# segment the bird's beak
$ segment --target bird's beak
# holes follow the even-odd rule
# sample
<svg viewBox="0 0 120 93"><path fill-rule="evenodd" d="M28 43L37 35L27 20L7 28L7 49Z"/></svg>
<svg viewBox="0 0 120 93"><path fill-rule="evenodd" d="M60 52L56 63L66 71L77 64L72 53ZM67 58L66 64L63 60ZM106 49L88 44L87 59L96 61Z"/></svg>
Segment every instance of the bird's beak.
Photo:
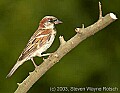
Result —
<svg viewBox="0 0 120 93"><path fill-rule="evenodd" d="M58 24L64 23L62 21L58 20L53 23Z"/></svg>

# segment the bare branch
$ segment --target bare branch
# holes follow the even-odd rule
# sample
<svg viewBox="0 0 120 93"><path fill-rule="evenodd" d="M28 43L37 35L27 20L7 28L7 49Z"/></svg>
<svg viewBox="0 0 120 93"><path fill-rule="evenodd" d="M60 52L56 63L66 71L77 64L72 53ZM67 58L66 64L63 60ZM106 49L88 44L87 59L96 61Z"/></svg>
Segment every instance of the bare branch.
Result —
<svg viewBox="0 0 120 93"><path fill-rule="evenodd" d="M36 81L42 77L42 75L46 73L46 71L47 71L54 65L58 62L59 62L59 60L71 50L75 47L81 42L87 38L87 37L91 36L97 32L104 28L117 19L117 17L112 13L107 14L105 17L102 17L102 12L100 12L100 19L95 23L92 25L85 28L84 29L84 25L81 30L81 28L77 28L74 30L78 33L76 35L66 42L65 42L63 37L60 37L60 42L61 44L57 50L57 51L52 54L46 59L45 59L43 63L36 68L35 69L34 71L29 74L29 76L21 83L17 85L19 85L17 89L14 93L26 93L32 86ZM101 11L101 5L99 2L100 11ZM82 33L82 34L79 33L83 32Z"/></svg>
<svg viewBox="0 0 120 93"><path fill-rule="evenodd" d="M66 43L66 41L65 41L63 36L60 36L59 39L60 41L60 45L62 45Z"/></svg>
<svg viewBox="0 0 120 93"><path fill-rule="evenodd" d="M115 20L119 18L115 17L117 16L112 13L110 13L110 17Z"/></svg>
<svg viewBox="0 0 120 93"><path fill-rule="evenodd" d="M82 23L82 29L86 28L85 27L84 23L83 25Z"/></svg>
<svg viewBox="0 0 120 93"><path fill-rule="evenodd" d="M101 2L99 2L99 19L103 18L102 17L102 11Z"/></svg>
<svg viewBox="0 0 120 93"><path fill-rule="evenodd" d="M80 34L81 34L85 33L83 32L84 26L84 24L82 24L82 28L76 28L75 31Z"/></svg>
<svg viewBox="0 0 120 93"><path fill-rule="evenodd" d="M17 83L18 87L21 83Z"/></svg>

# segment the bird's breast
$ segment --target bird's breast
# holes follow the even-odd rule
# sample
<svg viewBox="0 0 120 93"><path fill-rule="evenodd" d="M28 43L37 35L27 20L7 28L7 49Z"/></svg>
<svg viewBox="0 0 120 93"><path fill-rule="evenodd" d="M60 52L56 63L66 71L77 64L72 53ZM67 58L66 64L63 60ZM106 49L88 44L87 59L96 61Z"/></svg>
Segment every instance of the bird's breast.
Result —
<svg viewBox="0 0 120 93"><path fill-rule="evenodd" d="M53 31L50 36L50 37L46 43L42 46L41 46L37 52L39 52L39 54L40 54L46 51L52 44L55 38L56 33L57 32L53 30Z"/></svg>

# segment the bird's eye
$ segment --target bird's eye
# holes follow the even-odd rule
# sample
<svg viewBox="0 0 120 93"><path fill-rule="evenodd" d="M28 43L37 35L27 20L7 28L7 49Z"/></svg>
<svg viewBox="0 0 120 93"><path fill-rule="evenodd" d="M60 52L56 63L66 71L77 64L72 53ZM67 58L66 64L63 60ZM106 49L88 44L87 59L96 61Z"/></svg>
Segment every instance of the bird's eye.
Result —
<svg viewBox="0 0 120 93"><path fill-rule="evenodd" d="M50 22L54 22L54 20L52 19L47 20Z"/></svg>
<svg viewBox="0 0 120 93"><path fill-rule="evenodd" d="M58 20L56 19L50 19L47 21L55 23L54 22Z"/></svg>

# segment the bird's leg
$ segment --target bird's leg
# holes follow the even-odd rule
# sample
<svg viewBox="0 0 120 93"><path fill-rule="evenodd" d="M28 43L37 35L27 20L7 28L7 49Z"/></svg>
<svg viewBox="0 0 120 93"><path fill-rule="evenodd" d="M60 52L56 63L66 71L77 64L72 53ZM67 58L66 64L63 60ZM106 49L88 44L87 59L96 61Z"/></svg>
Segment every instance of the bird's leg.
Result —
<svg viewBox="0 0 120 93"><path fill-rule="evenodd" d="M37 66L34 61L32 57L31 59L31 60L34 65L36 69L37 67Z"/></svg>

